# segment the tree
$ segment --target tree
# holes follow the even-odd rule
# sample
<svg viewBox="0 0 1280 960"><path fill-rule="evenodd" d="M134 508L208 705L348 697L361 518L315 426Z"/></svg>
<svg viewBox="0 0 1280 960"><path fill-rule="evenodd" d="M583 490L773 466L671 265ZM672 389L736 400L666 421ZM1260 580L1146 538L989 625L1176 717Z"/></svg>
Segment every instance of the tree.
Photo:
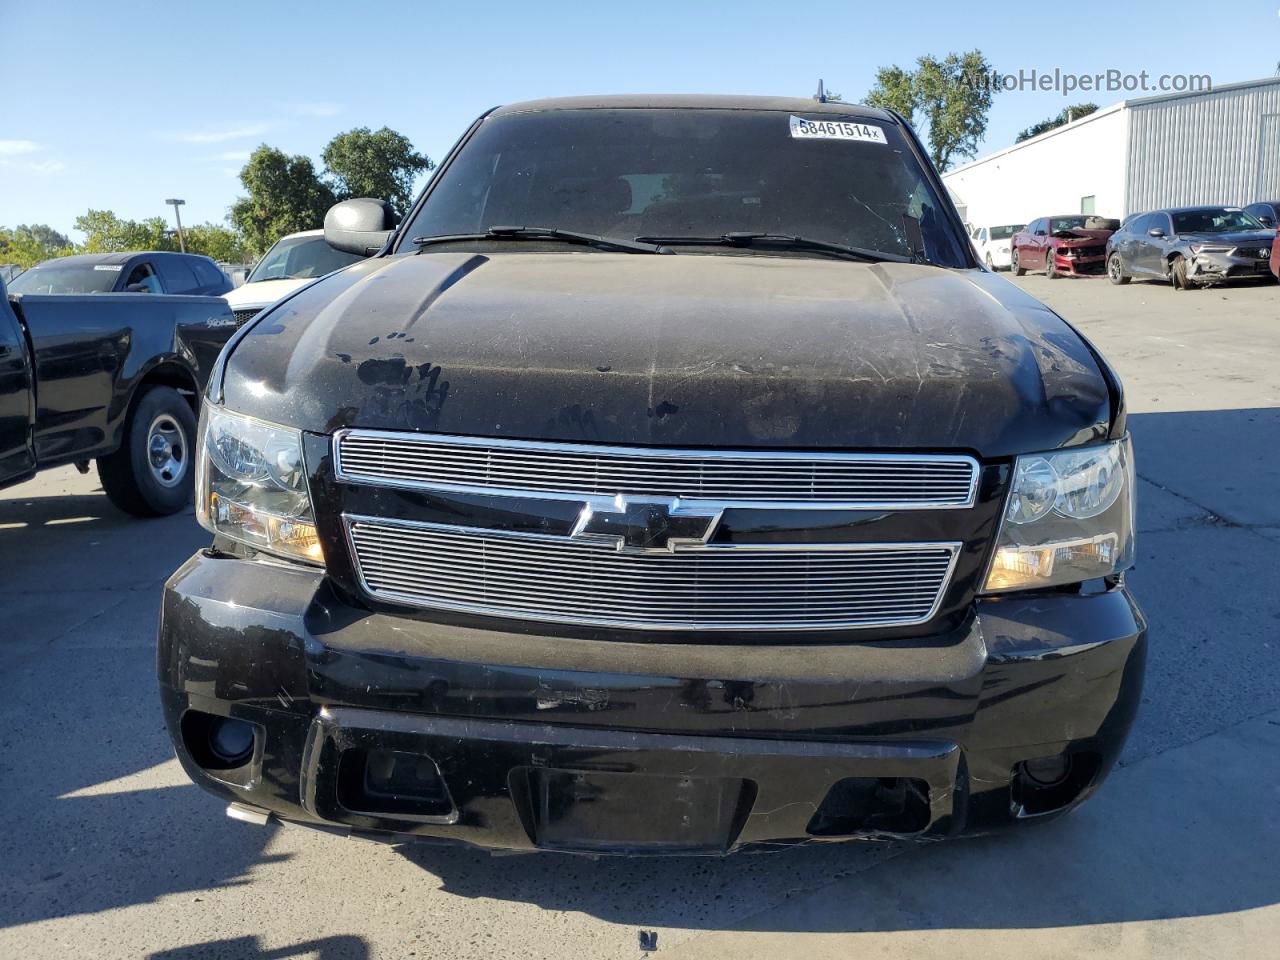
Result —
<svg viewBox="0 0 1280 960"><path fill-rule="evenodd" d="M363 126L337 135L328 143L322 154L328 180L335 194L341 199L356 197L372 197L389 201L397 213L406 213L414 197L414 182L417 176L434 168L431 158L414 151L412 143L404 136L384 126L375 132Z"/></svg>
<svg viewBox="0 0 1280 960"><path fill-rule="evenodd" d="M337 200L332 189L317 176L311 160L301 155L289 156L277 149L263 144L254 151L240 174L241 181L249 194L233 203L229 218L242 235L246 250L253 255L260 255L285 234L321 227L326 210Z"/></svg>
<svg viewBox="0 0 1280 960"><path fill-rule="evenodd" d="M11 263L27 268L45 260L70 254L76 251L67 236L44 224L18 225L12 229L0 227L0 262Z"/></svg>
<svg viewBox="0 0 1280 960"><path fill-rule="evenodd" d="M897 65L878 69L876 85L866 98L868 104L895 110L916 126L917 113L922 114L932 161L940 172L946 171L956 159L973 157L986 131L987 119L995 92L994 85L982 81L991 75L991 67L979 50L974 50L961 54L951 53L941 60L928 54L917 59L916 70L905 70Z"/></svg>
<svg viewBox="0 0 1280 960"><path fill-rule="evenodd" d="M92 253L121 252L139 250L178 250L178 243L167 236L167 223L163 217L155 217L140 221L121 219L111 211L90 209L86 214L76 218L75 229L85 234L86 239L79 252Z"/></svg>
<svg viewBox="0 0 1280 960"><path fill-rule="evenodd" d="M240 235L235 231L226 227L210 223L203 223L190 226L184 226L183 231L188 252L208 256L217 261L232 263L247 263L251 258Z"/></svg>
<svg viewBox="0 0 1280 960"><path fill-rule="evenodd" d="M1083 103L1064 108L1060 113L1055 116L1042 121L1024 130L1016 136L1015 142L1022 142L1095 112L1099 109L1098 105L1093 103Z"/></svg>

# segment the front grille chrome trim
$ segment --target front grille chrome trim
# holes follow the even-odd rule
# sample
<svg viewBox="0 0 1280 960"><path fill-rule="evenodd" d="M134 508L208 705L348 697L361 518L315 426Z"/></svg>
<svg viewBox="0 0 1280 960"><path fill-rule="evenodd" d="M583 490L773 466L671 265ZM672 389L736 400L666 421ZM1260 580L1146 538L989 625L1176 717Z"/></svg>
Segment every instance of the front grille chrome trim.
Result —
<svg viewBox="0 0 1280 960"><path fill-rule="evenodd" d="M509 619L648 631L832 631L919 625L933 619L948 591L962 544L957 542L806 544L706 544L659 556L620 553L610 547L567 536L494 530L344 513L347 543L361 589L373 599L414 607ZM671 615L675 608L688 610L685 616ZM599 612L611 604L618 613Z"/></svg>
<svg viewBox="0 0 1280 960"><path fill-rule="evenodd" d="M627 447L344 428L335 433L333 449L335 478L341 483L382 486L444 493L599 503L619 495L654 496L718 508L806 510L831 509L882 511L966 509L974 506L980 466L973 457L961 454L864 453ZM432 448L454 448L462 454L483 449L532 457L526 464L506 464L507 479L488 480L491 467L466 462L449 468L464 481L428 477L420 459ZM681 491L690 478L679 471L699 462L711 468L741 465L744 478L735 484L732 476L713 477L712 493ZM367 454L362 466L357 445L382 443L381 469L371 469ZM588 482L582 478L593 468L604 468L612 479ZM817 474L827 467L863 472L821 479ZM883 496L884 488L897 485L898 496ZM752 487L765 487L770 493L750 495ZM931 489L946 488L942 495L929 496Z"/></svg>

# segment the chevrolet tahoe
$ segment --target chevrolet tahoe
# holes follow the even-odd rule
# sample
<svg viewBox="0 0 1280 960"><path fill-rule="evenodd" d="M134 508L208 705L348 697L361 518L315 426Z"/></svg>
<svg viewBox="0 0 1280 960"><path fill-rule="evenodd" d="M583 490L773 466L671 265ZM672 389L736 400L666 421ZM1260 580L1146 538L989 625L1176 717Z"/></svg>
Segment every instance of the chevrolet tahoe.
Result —
<svg viewBox="0 0 1280 960"><path fill-rule="evenodd" d="M1120 381L1095 348L1064 319L981 264L918 138L898 114L850 104L767 97L626 96L543 100L493 109L470 126L401 222L378 200L345 200L325 217L329 243L366 259L302 287L243 325L222 354L202 407L196 514L213 535L165 584L159 639L159 685L170 735L187 774L243 820L289 822L363 836L595 854L718 854L799 842L963 836L1055 817L1075 807L1100 786L1120 751L1140 699L1147 626L1124 580L1134 557L1133 460Z"/></svg>

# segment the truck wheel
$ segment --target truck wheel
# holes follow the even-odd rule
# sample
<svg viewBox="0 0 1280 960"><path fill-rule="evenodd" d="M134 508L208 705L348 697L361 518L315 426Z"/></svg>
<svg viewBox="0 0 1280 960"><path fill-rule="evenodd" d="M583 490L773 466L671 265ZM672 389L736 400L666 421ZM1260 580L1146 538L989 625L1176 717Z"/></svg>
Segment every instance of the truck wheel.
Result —
<svg viewBox="0 0 1280 960"><path fill-rule="evenodd" d="M1127 284L1131 281L1131 277L1125 272L1123 262L1119 253L1113 253L1108 262L1108 276L1111 283L1117 285L1123 285Z"/></svg>
<svg viewBox="0 0 1280 960"><path fill-rule="evenodd" d="M175 389L154 385L138 399L125 427L122 443L118 451L97 460L99 476L108 499L122 511L139 516L156 516L173 514L183 509L191 499L194 477L194 458L197 424L190 405Z"/></svg>
<svg viewBox="0 0 1280 960"><path fill-rule="evenodd" d="M991 256L989 252L985 257L985 265L988 271L993 272L997 271L996 270Z"/></svg>
<svg viewBox="0 0 1280 960"><path fill-rule="evenodd" d="M1190 286L1187 278L1186 267L1186 261L1182 256L1178 255L1171 262L1169 268L1169 277L1172 285L1175 290L1186 290Z"/></svg>
<svg viewBox="0 0 1280 960"><path fill-rule="evenodd" d="M1026 270L1021 267L1019 263L1018 254L1016 248L1011 250L1011 264L1010 268L1013 274L1017 277L1021 277L1026 274Z"/></svg>

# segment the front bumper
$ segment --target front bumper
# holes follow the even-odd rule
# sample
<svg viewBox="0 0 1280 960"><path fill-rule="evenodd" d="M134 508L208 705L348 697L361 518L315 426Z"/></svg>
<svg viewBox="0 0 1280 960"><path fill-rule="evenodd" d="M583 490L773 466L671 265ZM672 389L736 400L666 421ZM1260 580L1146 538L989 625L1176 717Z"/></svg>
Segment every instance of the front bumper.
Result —
<svg viewBox="0 0 1280 960"><path fill-rule="evenodd" d="M1191 256L1188 261L1187 272L1188 279L1195 283L1206 284L1238 279L1271 279L1274 275L1270 258L1241 257L1228 253L1203 252Z"/></svg>
<svg viewBox="0 0 1280 960"><path fill-rule="evenodd" d="M954 633L907 641L868 643L851 631L847 644L734 646L590 640L540 635L532 624L481 630L367 611L345 603L317 570L199 553L166 584L159 639L159 674L167 722L181 762L195 783L222 797L292 821L334 828L448 838L493 847L615 853L721 853L748 845L868 836L939 837L986 830L1069 809L1098 787L1122 747L1140 696L1146 624L1123 585L1095 593L982 600ZM379 751L425 758L444 785L432 806L352 801L352 763ZM232 769L217 769L191 739L205 717L238 717L256 731L251 757ZM1028 792L1019 763L1064 754L1072 757L1070 781L1046 793Z"/></svg>
<svg viewBox="0 0 1280 960"><path fill-rule="evenodd" d="M1082 257L1068 257L1061 254L1052 254L1055 258L1056 269L1063 274L1074 276L1093 276L1100 275L1105 272L1106 259L1105 255Z"/></svg>

